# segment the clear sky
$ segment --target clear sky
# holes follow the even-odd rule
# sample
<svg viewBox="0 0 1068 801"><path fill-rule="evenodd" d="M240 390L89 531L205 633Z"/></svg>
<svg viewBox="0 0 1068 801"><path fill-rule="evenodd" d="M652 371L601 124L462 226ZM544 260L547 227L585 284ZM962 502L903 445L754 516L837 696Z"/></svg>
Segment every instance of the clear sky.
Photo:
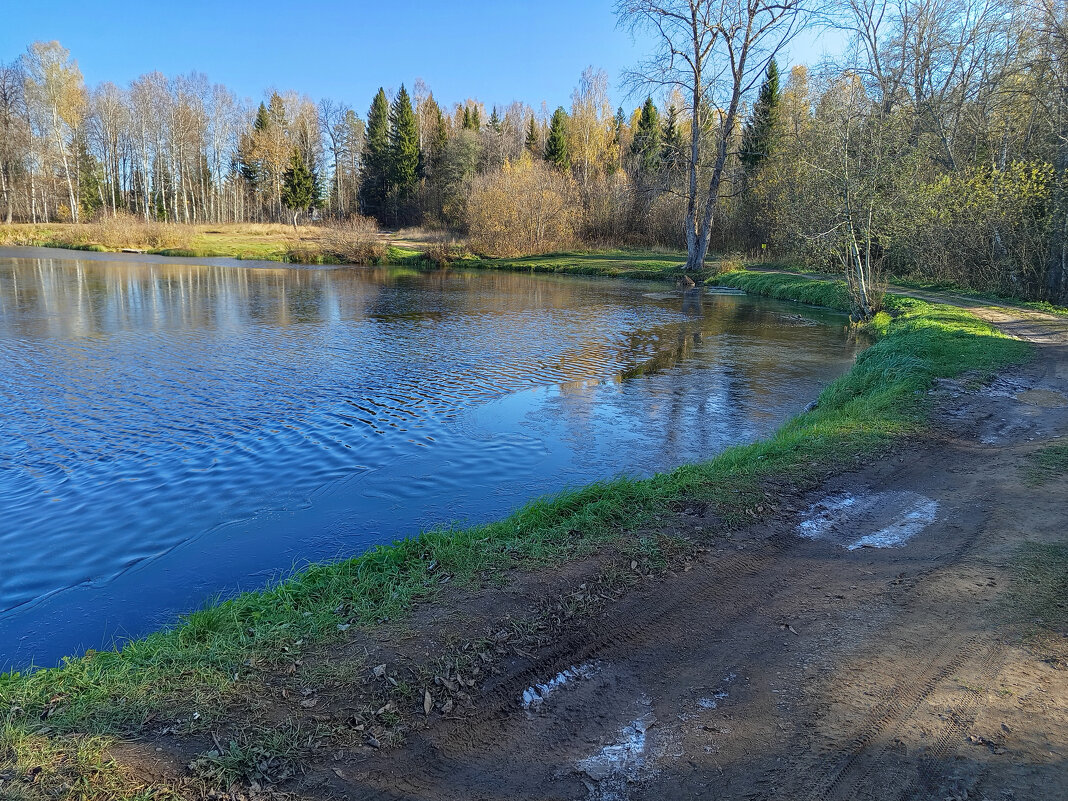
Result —
<svg viewBox="0 0 1068 801"><path fill-rule="evenodd" d="M380 85L392 90L421 77L445 105L473 96L489 106L520 100L531 104L566 105L583 69L591 64L608 72L614 102L633 106L620 82L621 74L647 51L647 45L617 28L613 0L437 0L257 0L199 0L120 2L113 0L0 0L0 61L16 58L32 40L58 40L72 52L90 86L108 79L122 86L142 73L158 70L169 76L199 71L244 97L259 101L269 87L347 102L363 113ZM824 44L814 35L794 46L796 60L810 61L818 57Z"/></svg>

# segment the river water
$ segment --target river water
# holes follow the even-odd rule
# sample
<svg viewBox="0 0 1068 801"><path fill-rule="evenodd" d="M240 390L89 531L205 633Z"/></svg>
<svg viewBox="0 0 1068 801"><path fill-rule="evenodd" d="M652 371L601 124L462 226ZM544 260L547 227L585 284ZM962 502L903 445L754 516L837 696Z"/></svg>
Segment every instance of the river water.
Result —
<svg viewBox="0 0 1068 801"><path fill-rule="evenodd" d="M666 291L660 284L474 271L421 272L392 268L295 269L219 261L206 264L0 249L0 669L54 663L62 656L169 625L214 597L261 586L311 561L343 558L435 525L493 520L536 496L621 474L645 476L767 435L849 367L861 346L848 337L843 315L748 296Z"/></svg>

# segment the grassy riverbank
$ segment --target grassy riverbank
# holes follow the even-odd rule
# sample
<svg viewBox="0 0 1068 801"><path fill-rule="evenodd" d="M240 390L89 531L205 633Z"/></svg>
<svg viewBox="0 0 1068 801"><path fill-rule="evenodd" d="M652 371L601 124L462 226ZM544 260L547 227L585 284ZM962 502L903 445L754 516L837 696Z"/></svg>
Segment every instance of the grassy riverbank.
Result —
<svg viewBox="0 0 1068 801"><path fill-rule="evenodd" d="M61 786L78 787L87 798L121 797L115 787L122 780L107 764L107 737L141 737L165 720L179 734L205 733L243 699L263 695L278 675L308 651L404 616L415 604L439 597L443 587L492 585L507 581L510 570L557 565L608 547L655 557L660 541L655 534L664 515L696 501L709 506L726 527L752 521L762 514L767 490L777 484L808 488L831 473L883 453L896 441L923 429L926 411L926 391L934 379L970 372L980 377L1028 357L1029 346L1006 337L963 310L893 296L872 329L879 341L858 357L855 368L823 391L815 408L785 423L771 439L726 451L709 462L691 465L644 480L617 479L533 502L502 521L476 527L432 531L338 564L315 566L268 590L246 594L196 613L172 630L156 633L116 651L87 654L58 668L0 678L0 776L6 776L0 790L16 798L46 795ZM723 284L759 294L845 309L844 284L789 276L738 271L720 277ZM421 704L397 687L400 703ZM637 258L616 260L623 265L644 262Z"/></svg>
<svg viewBox="0 0 1068 801"><path fill-rule="evenodd" d="M338 250L337 232L318 226L293 227L277 224L191 225L147 224L122 219L87 225L53 224L0 226L0 245L18 245L107 252L131 250L154 255L272 261L310 265L336 265L346 262L333 251ZM540 272L639 279L676 278L687 257L681 252L635 249L578 250L509 259L490 258L471 254L462 247L439 242L435 234L417 229L376 235L373 242L360 243L369 255L367 261L377 264L436 268L444 263L459 267L526 272ZM711 270L694 277L698 280L712 276Z"/></svg>

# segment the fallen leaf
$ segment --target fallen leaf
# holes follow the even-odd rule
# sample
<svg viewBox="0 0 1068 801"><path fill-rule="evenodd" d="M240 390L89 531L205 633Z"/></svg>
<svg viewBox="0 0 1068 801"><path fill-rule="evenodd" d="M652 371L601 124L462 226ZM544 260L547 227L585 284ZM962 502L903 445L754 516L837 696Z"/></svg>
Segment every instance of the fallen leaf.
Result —
<svg viewBox="0 0 1068 801"><path fill-rule="evenodd" d="M433 699L428 689L424 689L424 693L423 706L424 714L428 716L433 707Z"/></svg>
<svg viewBox="0 0 1068 801"><path fill-rule="evenodd" d="M384 677L386 672L386 664L381 664L374 667L373 672L375 677L380 678Z"/></svg>

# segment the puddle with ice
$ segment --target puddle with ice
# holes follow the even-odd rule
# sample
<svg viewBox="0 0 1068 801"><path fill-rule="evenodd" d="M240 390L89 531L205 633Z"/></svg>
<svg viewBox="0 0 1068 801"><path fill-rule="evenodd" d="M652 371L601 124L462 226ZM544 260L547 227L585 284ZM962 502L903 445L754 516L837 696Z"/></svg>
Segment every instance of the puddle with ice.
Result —
<svg viewBox="0 0 1068 801"><path fill-rule="evenodd" d="M707 710L716 709L720 702L728 698L729 694L727 690L722 686L716 688L710 696L700 698L698 701L698 706L703 709ZM734 672L731 672L723 678L722 684L725 685L734 681L737 677Z"/></svg>
<svg viewBox="0 0 1068 801"><path fill-rule="evenodd" d="M606 799L618 797L611 791L614 785L618 784L622 787L627 782L635 781L646 764L647 732L656 721L655 715L649 713L633 721L622 729L620 741L603 747L598 753L579 762L579 767L590 778L601 784L601 796Z"/></svg>
<svg viewBox="0 0 1068 801"><path fill-rule="evenodd" d="M797 527L797 532L804 538L829 540L850 550L866 547L887 548L901 546L936 520L939 502L918 493L905 491L887 491L857 495L842 493L831 495L813 504Z"/></svg>
<svg viewBox="0 0 1068 801"><path fill-rule="evenodd" d="M578 680L591 678L597 671L596 665L588 663L577 666L572 666L562 671L544 683L535 684L523 691L520 703L527 710L537 709L552 693L570 683Z"/></svg>

